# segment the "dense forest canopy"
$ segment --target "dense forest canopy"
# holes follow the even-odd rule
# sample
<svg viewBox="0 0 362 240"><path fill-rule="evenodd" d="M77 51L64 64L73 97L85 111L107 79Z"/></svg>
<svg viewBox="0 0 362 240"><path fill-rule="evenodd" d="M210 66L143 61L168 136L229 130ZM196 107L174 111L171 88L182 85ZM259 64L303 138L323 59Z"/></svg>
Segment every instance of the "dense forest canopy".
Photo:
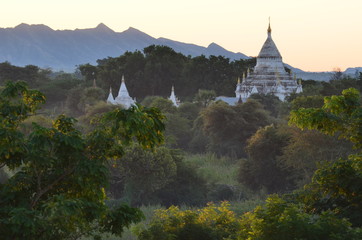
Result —
<svg viewBox="0 0 362 240"><path fill-rule="evenodd" d="M128 52L118 57L98 60L96 66L88 64L80 65L75 73L54 72L34 66L16 67L7 62L0 63L1 104L0 179L1 204L0 213L0 226L3 236L14 236L2 226L11 226L15 229L26 229L29 239L45 239L49 236L60 239L78 239L82 235L106 236L102 232L122 234L122 227L142 219L141 213L120 203L126 203L134 207L145 205L168 207L172 205L195 207L204 207L197 211L184 211L174 207L156 212L156 218L136 231L140 240L174 236L179 239L279 239L284 234L286 239L308 239L311 234L317 239L357 239L362 216L360 209L362 200L360 159L361 143L361 106L362 74L353 78L337 72L329 82L303 81L303 93L290 95L284 103L272 95L253 94L246 102L231 106L215 99L216 95L234 96L237 78L255 66L255 59L232 61L221 56L185 56L167 47L152 45L142 51ZM128 110L105 102L109 87L116 96L124 74L129 93L142 105ZM92 215L72 217L72 226L61 223L57 219L81 214L87 203L92 205ZM172 85L181 101L181 105L176 108L168 98ZM45 187L48 180L54 191L43 192L35 179L48 179L40 185ZM91 177L95 179L88 186L78 185ZM76 188L85 199L80 202L71 202L78 197ZM44 234L37 237L32 230L41 228ZM78 166L86 167L87 171L69 171ZM63 149L56 153L51 151L53 145ZM87 161L99 158L91 167ZM100 227L86 234L94 224ZM123 144L112 146L109 139ZM44 228L56 229L63 233L48 231ZM272 196L264 203L267 194L280 194ZM67 177L56 180L64 171ZM226 200L231 202L219 205L217 202ZM177 219L181 225L174 225L173 219ZM222 219L224 225L213 224ZM106 216L109 222L98 221ZM49 213L47 206L56 209ZM143 114L150 114L156 122ZM20 192L10 186L26 190ZM204 206L212 200L216 204ZM18 81L26 82L30 89ZM36 106L45 101L41 109ZM70 189L68 193L63 192L65 187ZM31 221L35 215L39 221ZM280 231L272 232L279 226Z"/></svg>

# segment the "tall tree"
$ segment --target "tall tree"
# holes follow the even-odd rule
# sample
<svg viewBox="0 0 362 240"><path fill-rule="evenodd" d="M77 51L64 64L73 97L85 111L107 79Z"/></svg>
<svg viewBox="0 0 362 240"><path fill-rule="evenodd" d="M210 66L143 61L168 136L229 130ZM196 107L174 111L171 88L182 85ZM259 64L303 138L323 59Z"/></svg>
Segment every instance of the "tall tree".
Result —
<svg viewBox="0 0 362 240"><path fill-rule="evenodd" d="M238 157L245 156L244 148L246 144L247 139L251 137L257 130L259 128L270 124L270 118L267 112L263 109L262 105L254 100L250 100L245 103L234 106L230 106L223 102L217 102L204 109L201 114L203 125L203 131L206 136L210 137L211 143L209 147L211 151L224 155L228 153Z"/></svg>
<svg viewBox="0 0 362 240"><path fill-rule="evenodd" d="M281 192L292 189L294 186L294 182L290 179L288 177L290 173L278 163L278 157L282 155L282 150L288 143L290 135L282 130L272 125L260 129L248 140L248 144L246 148L248 155L248 159L241 162L241 166L239 172L239 182L254 190L259 190L263 187L269 193Z"/></svg>
<svg viewBox="0 0 362 240"><path fill-rule="evenodd" d="M162 132L164 128L160 112L155 109L144 109L138 106L127 110L116 109L106 114L95 130L84 137L74 126L74 119L61 115L55 120L51 128L46 128L33 123L33 131L26 137L19 129L19 125L30 115L35 114L38 107L45 100L44 95L37 91L28 89L23 83L13 83L9 82L0 94L0 167L6 166L11 169L17 169L17 173L0 186L0 235L5 239L64 239L77 238L83 235L95 235L96 231L103 232L107 231L120 236L124 228L141 219L142 215L140 211L124 205L120 205L111 209L105 205L105 189L108 184L108 172L105 164L111 159L118 159L122 156L124 146L130 144L135 138L143 147L150 148L163 141Z"/></svg>
<svg viewBox="0 0 362 240"><path fill-rule="evenodd" d="M308 128L317 130L325 134L334 135L338 133L340 137L348 140L353 143L355 148L358 152L356 154L350 155L348 159L341 159L331 165L328 165L316 171L311 184L305 186L305 191L300 193L299 197L305 205L307 210L314 213L320 213L326 210L332 210L341 217L345 218L349 218L352 223L357 226L362 226L362 159L361 155L362 145L362 110L359 92L355 89L351 88L343 91L341 96L337 96L325 97L325 102L322 108L317 108L301 109L291 112L290 123L295 125L302 129Z"/></svg>

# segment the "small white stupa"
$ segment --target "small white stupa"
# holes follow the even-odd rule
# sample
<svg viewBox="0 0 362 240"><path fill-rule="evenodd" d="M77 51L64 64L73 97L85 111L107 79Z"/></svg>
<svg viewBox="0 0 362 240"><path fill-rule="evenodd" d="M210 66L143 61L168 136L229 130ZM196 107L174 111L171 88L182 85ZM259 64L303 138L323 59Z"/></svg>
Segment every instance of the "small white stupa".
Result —
<svg viewBox="0 0 362 240"><path fill-rule="evenodd" d="M110 89L109 94L107 99L107 103L114 104L115 104L115 101L112 93L112 89L110 86Z"/></svg>
<svg viewBox="0 0 362 240"><path fill-rule="evenodd" d="M107 102L117 105L122 105L126 108L128 108L133 105L135 105L135 100L130 97L125 83L124 76L122 76L122 80L120 88L118 94L118 95L112 102L113 96L110 88L110 93L108 97Z"/></svg>
<svg viewBox="0 0 362 240"><path fill-rule="evenodd" d="M180 101L179 100L176 96L174 92L174 86L172 86L171 92L171 96L170 94L169 100L171 100L173 102L174 106L178 107L180 105Z"/></svg>

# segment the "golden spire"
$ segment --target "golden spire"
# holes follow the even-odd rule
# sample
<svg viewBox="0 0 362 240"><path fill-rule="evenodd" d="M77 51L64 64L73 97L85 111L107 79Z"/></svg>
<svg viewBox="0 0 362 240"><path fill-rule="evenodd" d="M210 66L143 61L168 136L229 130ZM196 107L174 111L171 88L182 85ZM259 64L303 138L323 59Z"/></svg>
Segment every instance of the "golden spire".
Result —
<svg viewBox="0 0 362 240"><path fill-rule="evenodd" d="M270 16L269 18L269 24L267 32L270 34L272 30L271 31L270 20Z"/></svg>
<svg viewBox="0 0 362 240"><path fill-rule="evenodd" d="M237 84L240 84L240 77L238 77L237 82Z"/></svg>
<svg viewBox="0 0 362 240"><path fill-rule="evenodd" d="M245 74L244 72L242 77L243 83L245 79Z"/></svg>

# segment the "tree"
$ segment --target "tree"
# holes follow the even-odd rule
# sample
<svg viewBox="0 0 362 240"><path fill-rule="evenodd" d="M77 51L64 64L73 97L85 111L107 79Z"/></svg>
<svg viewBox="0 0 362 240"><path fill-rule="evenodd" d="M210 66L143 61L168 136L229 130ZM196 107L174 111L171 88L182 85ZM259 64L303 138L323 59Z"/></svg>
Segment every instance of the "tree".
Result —
<svg viewBox="0 0 362 240"><path fill-rule="evenodd" d="M209 90L199 89L197 94L196 94L194 98L195 102L199 103L202 107L207 107L211 102L215 100L216 96L216 95L215 91L211 90Z"/></svg>
<svg viewBox="0 0 362 240"><path fill-rule="evenodd" d="M180 53L176 53L172 48L165 46L152 45L143 49L143 53L144 51L146 61L144 71L145 77L144 82L148 87L148 95L152 95L169 96L172 85L176 85L177 87L180 82L183 67L187 58Z"/></svg>
<svg viewBox="0 0 362 240"><path fill-rule="evenodd" d="M278 117L280 114L280 106L282 103L277 96L270 94L264 95L266 94L252 94L250 97L250 98L258 101L263 105L265 110L270 112L271 116L276 117Z"/></svg>
<svg viewBox="0 0 362 240"><path fill-rule="evenodd" d="M210 138L209 150L222 155L229 155L239 157L245 155L244 147L245 147L247 139L251 137L257 130L259 128L270 124L270 118L267 112L263 108L261 104L254 100L248 100L247 102L236 106L230 106L223 102L217 102L204 109L201 113L204 134Z"/></svg>
<svg viewBox="0 0 362 240"><path fill-rule="evenodd" d="M268 193L282 192L294 187L294 182L290 179L288 179L290 172L278 164L278 157L282 155L282 151L285 146L287 146L289 139L289 134L281 129L274 126L272 125L259 129L249 140L246 149L248 155L248 159L241 162L238 181L253 190L258 190L264 187Z"/></svg>
<svg viewBox="0 0 362 240"><path fill-rule="evenodd" d="M238 233L238 240L242 240L246 239L251 240L278 240L301 239L306 239L321 240L328 239L332 240L347 239L351 239L355 240L360 239L361 233L357 230L352 229L349 222L345 219L339 219L330 211L325 212L320 215L310 214L305 212L302 205L288 202L275 195L271 195L266 201L265 206L258 206L251 212L246 213L242 217L240 230Z"/></svg>
<svg viewBox="0 0 362 240"><path fill-rule="evenodd" d="M292 110L297 110L303 107L304 108L319 108L323 106L324 99L323 96L300 96L291 101L292 106Z"/></svg>
<svg viewBox="0 0 362 240"><path fill-rule="evenodd" d="M352 142L357 149L362 149L362 110L360 102L360 97L359 92L355 89L351 88L343 91L341 96L324 97L324 104L322 108L301 108L301 109L292 111L290 115L290 124L294 124L301 129L315 129L325 134L332 135L340 132L340 137Z"/></svg>
<svg viewBox="0 0 362 240"><path fill-rule="evenodd" d="M19 131L19 125L30 115L35 114L39 105L45 101L44 95L34 90L28 90L24 83L15 83L9 82L0 94L0 167L6 166L10 169L17 169L16 173L4 183L0 185L0 235L5 239L62 239L77 238L83 235L96 235L95 231L104 232L109 232L120 236L124 227L138 221L142 218L142 214L139 210L131 208L126 205L120 205L111 209L105 205L105 189L108 184L108 172L105 163L110 159L119 159L123 154L123 148L135 139L144 147L150 148L163 141L162 132L164 128L160 112L155 109L144 109L138 105L127 110L116 109L106 114L99 123L99 127L84 137L74 126L75 120L62 115L55 120L51 128L47 128L34 124L32 133L26 136Z"/></svg>
<svg viewBox="0 0 362 240"><path fill-rule="evenodd" d="M177 207L173 206L168 209L164 210L161 209L156 212L154 217L151 222L149 228L140 232L138 238L141 240L153 240L158 239L197 240L202 239L206 240L229 239L236 239L236 233L240 225L235 213L230 210L230 204L226 202L222 202L219 206L211 203L202 209L196 211L194 210L188 210L182 211Z"/></svg>
<svg viewBox="0 0 362 240"><path fill-rule="evenodd" d="M327 209L333 210L339 217L347 217L356 226L362 226L362 170L361 165L362 135L362 110L359 92L355 89L351 88L343 91L341 96L337 96L325 97L323 108L300 109L291 113L290 124L294 124L300 128L315 129L325 134L334 135L338 133L340 137L348 140L353 143L358 153L349 156L348 160L344 159L340 159L332 165L328 165L318 170L312 180L312 183L305 186L305 191L300 193L299 198L305 205L307 210L311 212L321 213Z"/></svg>
<svg viewBox="0 0 362 240"><path fill-rule="evenodd" d="M362 159L361 155L350 155L348 159L340 159L331 165L327 165L317 170L314 175L311 183L306 185L303 190L297 194L297 199L304 204L306 211L313 214L320 214L328 210L332 211L341 218L347 219L356 227L362 227L362 163Z"/></svg>
<svg viewBox="0 0 362 240"><path fill-rule="evenodd" d="M291 180L297 183L297 185L301 187L310 182L313 175L317 168L325 164L334 162L340 158L346 158L349 154L353 153L352 146L350 142L340 139L336 136L327 136L315 130L311 130L301 131L300 129L293 127L285 127L285 131L289 132L290 138L288 144L282 150L282 155L278 157L278 160L280 167L288 169L293 173L290 177Z"/></svg>
<svg viewBox="0 0 362 240"><path fill-rule="evenodd" d="M134 145L125 149L125 153L120 162L116 164L117 168L116 173L114 176L119 179L123 179L123 198L127 198L134 207L143 204L148 204L152 203L151 195L158 190L161 189L174 179L177 169L176 164L171 155L170 150L163 147L157 148L153 150L145 149L138 145Z"/></svg>
<svg viewBox="0 0 362 240"><path fill-rule="evenodd" d="M164 113L176 113L177 109L173 104L171 100L160 97L158 97L153 99L150 105L151 107L155 107L159 109Z"/></svg>
<svg viewBox="0 0 362 240"><path fill-rule="evenodd" d="M84 112L86 112L89 107L93 106L99 102L100 101L104 101L105 97L106 96L104 91L100 88L96 87L89 87L84 89L82 95L78 104L78 109L80 109Z"/></svg>

